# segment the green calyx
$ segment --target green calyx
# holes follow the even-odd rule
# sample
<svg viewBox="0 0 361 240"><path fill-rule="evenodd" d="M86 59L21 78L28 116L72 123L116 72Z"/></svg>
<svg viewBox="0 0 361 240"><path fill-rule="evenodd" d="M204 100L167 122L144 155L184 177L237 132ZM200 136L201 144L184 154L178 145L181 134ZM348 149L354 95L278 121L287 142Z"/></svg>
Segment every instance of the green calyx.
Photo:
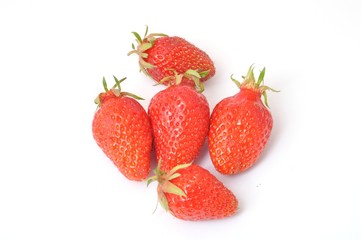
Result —
<svg viewBox="0 0 361 240"><path fill-rule="evenodd" d="M144 99L134 94L127 92L121 91L121 88L120 83L121 83L126 80L126 77L123 78L119 80L118 78L113 75L113 76L115 83L111 89L109 90L104 76L102 80L103 87L105 92L102 93L98 95L96 99L94 101L98 106L98 108L101 104L101 101L100 96L105 93L109 91L111 91L115 94L114 95L118 97L123 96L128 96L138 100L144 100Z"/></svg>
<svg viewBox="0 0 361 240"><path fill-rule="evenodd" d="M184 77L189 79L193 81L195 85L195 90L201 94L204 90L204 84L199 79L203 78L209 74L209 70L200 72L197 70L190 69L188 70L183 74L178 74L174 69L170 69L168 70L173 71L174 75L168 76L159 81L156 85L160 84L164 84L165 82L169 82L170 85L179 85L181 84Z"/></svg>
<svg viewBox="0 0 361 240"><path fill-rule="evenodd" d="M147 179L147 186L153 182L158 180L158 185L157 189L158 195L158 201L163 208L167 211L169 211L168 201L167 200L165 194L166 193L174 194L182 197L186 197L186 195L183 190L179 188L179 187L172 183L170 181L181 176L177 171L181 169L183 169L188 167L193 163L186 164L182 164L175 167L168 172L165 172L160 169L161 164L160 160L157 167L154 171L155 175Z"/></svg>
<svg viewBox="0 0 361 240"><path fill-rule="evenodd" d="M269 108L266 91L269 90L273 92L279 92L279 91L269 87L269 86L264 85L264 81L265 71L266 71L265 67L262 69L258 77L257 82L254 75L254 67L255 66L251 65L246 75L241 77L245 80L241 83L233 77L233 73L231 76L231 80L236 84L239 89L244 88L253 89L259 91L262 95L264 99L264 104Z"/></svg>
<svg viewBox="0 0 361 240"><path fill-rule="evenodd" d="M136 48L134 44L132 44L132 48L133 50L128 53L128 56L134 54L140 55L139 56L139 62L140 70L146 74L147 75L149 75L147 71L148 68L154 68L154 66L144 60L148 57L148 54L144 52L153 47L155 40L159 37L164 37L168 36L168 35L161 33L153 33L148 35L148 26L146 26L146 30L143 38L136 32L132 32L136 39L135 39L137 43L137 47Z"/></svg>

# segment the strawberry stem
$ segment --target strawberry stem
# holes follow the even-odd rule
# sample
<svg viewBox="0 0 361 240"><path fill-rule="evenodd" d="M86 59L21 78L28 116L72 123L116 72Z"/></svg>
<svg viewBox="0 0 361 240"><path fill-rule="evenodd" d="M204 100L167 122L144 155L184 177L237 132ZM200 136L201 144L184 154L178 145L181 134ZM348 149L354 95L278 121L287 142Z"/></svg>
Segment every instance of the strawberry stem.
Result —
<svg viewBox="0 0 361 240"><path fill-rule="evenodd" d="M116 83L115 84L113 87L113 88L117 87L120 91L121 90L120 83L120 82L113 74L113 77ZM123 78L122 81L123 81L127 78Z"/></svg>
<svg viewBox="0 0 361 240"><path fill-rule="evenodd" d="M192 163L184 164L179 165L173 168L168 172L165 172L160 169L161 164L161 160L160 160L155 170L154 171L155 175L151 177L146 180L147 184L148 187L151 182L158 181L158 185L157 189L158 195L158 201L163 208L167 211L169 210L167 198L166 199L165 193L168 193L177 195L182 197L186 197L186 195L184 191L180 188L174 184L170 182L172 180L181 176L181 175L178 171L185 168L189 167Z"/></svg>
<svg viewBox="0 0 361 240"><path fill-rule="evenodd" d="M142 38L140 36L137 32L132 32L132 33L136 38L137 43L140 44L143 42Z"/></svg>
<svg viewBox="0 0 361 240"><path fill-rule="evenodd" d="M148 35L148 27L146 24L146 30L143 39L141 37L137 32L131 32L135 37L138 45L136 48L132 42L132 49L127 55L137 54L139 57L139 61L138 61L140 69L143 73L144 72L148 77L149 75L147 71L148 68L154 68L153 64L147 63L144 59L148 58L148 54L144 52L146 51L153 47L155 40L159 37L163 37L168 36L168 35L161 33L153 33Z"/></svg>
<svg viewBox="0 0 361 240"><path fill-rule="evenodd" d="M200 79L205 76L208 75L209 71L204 71L200 73L196 70L195 70L190 69L185 72L184 76L191 79L195 84L195 85L197 92L202 93L204 90L204 86Z"/></svg>
<svg viewBox="0 0 361 240"><path fill-rule="evenodd" d="M115 83L111 89L108 89L107 83L105 77L103 76L102 82L105 93L109 91L111 91L115 94L114 95L118 97L123 96L128 96L138 100L144 100L144 99L132 93L127 92L123 92L122 93L120 84L127 79L125 77L119 80L116 76L113 75L113 76ZM94 101L98 106L99 107L101 103L100 96L102 93L98 95Z"/></svg>
<svg viewBox="0 0 361 240"><path fill-rule="evenodd" d="M144 35L144 39L145 39L148 33L148 28L149 30L148 25L146 25L146 30Z"/></svg>
<svg viewBox="0 0 361 240"><path fill-rule="evenodd" d="M121 95L126 96L128 96L138 100L145 100L145 99L132 93L126 92L121 92Z"/></svg>
<svg viewBox="0 0 361 240"><path fill-rule="evenodd" d="M261 86L259 85L263 82L265 74L265 69L266 71L265 66L260 73L259 78L258 76L258 80L256 84L257 86Z"/></svg>
<svg viewBox="0 0 361 240"><path fill-rule="evenodd" d="M264 67L261 71L256 82L254 74L254 65L252 64L249 68L247 73L246 76L241 77L245 80L241 83L233 77L233 73L231 76L231 80L236 84L238 88L242 89L243 88L253 89L259 91L263 97L265 106L269 108L267 95L266 92L268 90L275 92L279 92L279 91L264 85L264 79L266 68Z"/></svg>
<svg viewBox="0 0 361 240"><path fill-rule="evenodd" d="M241 88L241 84L237 79L233 78L233 73L230 78L231 78L231 80L235 83L238 88Z"/></svg>
<svg viewBox="0 0 361 240"><path fill-rule="evenodd" d="M107 84L104 76L103 75L103 79L102 82L104 90L107 92L108 90Z"/></svg>
<svg viewBox="0 0 361 240"><path fill-rule="evenodd" d="M199 72L196 70L191 69L187 70L184 74L179 74L173 69L167 69L175 74L173 75L167 76L162 79L157 83L154 86L161 84L165 84L164 83L169 81L169 84L172 85L178 85L182 83L183 77L185 77L191 80L195 83L195 90L200 93L202 93L204 90L204 86L200 79L205 76L210 72L208 71Z"/></svg>

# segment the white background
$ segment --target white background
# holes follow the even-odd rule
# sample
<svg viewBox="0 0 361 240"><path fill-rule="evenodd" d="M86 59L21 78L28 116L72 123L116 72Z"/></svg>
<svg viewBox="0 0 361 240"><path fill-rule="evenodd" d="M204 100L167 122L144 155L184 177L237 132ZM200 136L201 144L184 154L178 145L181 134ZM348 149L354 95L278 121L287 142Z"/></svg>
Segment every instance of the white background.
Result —
<svg viewBox="0 0 361 240"><path fill-rule="evenodd" d="M82 1L0 0L0 7L0 205L0 239L141 239L157 239L162 238L185 239L361 239L361 155L360 98L361 80L361 2L357 0L322 1L318 0L292 1L176 1ZM232 73L239 80L246 72L250 64L255 64L257 71L266 66L265 84L282 91L268 94L274 121L274 128L269 143L257 164L246 172L235 176L223 176L216 172L210 161L206 146L196 162L211 171L233 191L239 200L241 210L233 217L217 221L189 222L179 220L159 208L152 214L156 204L156 184L146 187L145 183L131 182L125 179L99 149L92 138L91 123L96 107L93 100L102 89L101 79L104 75L111 82L113 76L128 77L122 88L146 98L141 104L147 109L150 98L164 86L153 87L153 82L138 72L137 57L126 55L134 41L131 31L143 32L148 24L151 32L160 32L183 37L208 53L215 62L217 73L205 86L204 95L208 98L211 109L224 97L235 94L238 90L229 78Z"/></svg>

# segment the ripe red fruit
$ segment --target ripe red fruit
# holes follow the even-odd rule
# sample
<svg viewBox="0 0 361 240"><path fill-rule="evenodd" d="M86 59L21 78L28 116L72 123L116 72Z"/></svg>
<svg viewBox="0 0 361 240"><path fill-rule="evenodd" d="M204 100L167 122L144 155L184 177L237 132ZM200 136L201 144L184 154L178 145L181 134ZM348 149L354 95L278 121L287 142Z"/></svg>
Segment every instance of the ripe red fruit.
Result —
<svg viewBox="0 0 361 240"><path fill-rule="evenodd" d="M175 76L176 82L164 90L160 91L151 99L148 112L150 119L153 131L156 156L157 161L162 160L161 169L167 171L180 164L189 163L193 161L198 155L203 145L208 134L210 113L209 105L205 96L189 85L185 85L181 84L183 74ZM193 78L189 71L186 73L189 78ZM193 71L196 76L197 74Z"/></svg>
<svg viewBox="0 0 361 240"><path fill-rule="evenodd" d="M273 125L273 120L270 111L264 106L268 106L266 95L266 90L276 91L262 84L265 72L265 67L261 72L256 83L253 71L253 66L251 66L242 84L232 78L240 89L239 93L233 96L224 99L216 105L211 115L209 137L208 145L211 159L217 171L224 174L233 174L244 171L255 163L264 149L270 136ZM265 105L260 98L263 94L265 101Z"/></svg>
<svg viewBox="0 0 361 240"><path fill-rule="evenodd" d="M215 75L215 67L212 60L210 58L206 53L194 45L182 38L176 36L170 37L164 34L151 34L147 35L148 29L147 27L143 40L138 33L134 32L138 45L136 49L134 45L132 45L133 51L129 52L128 55L135 53L139 55L139 65L141 70L156 81L159 82L166 77L174 75L173 69L179 74L184 74L186 71L191 69L196 70L201 73L201 77L200 81L205 81ZM187 78L182 81L185 83L194 84L192 80ZM168 84L168 82L164 82L164 84Z"/></svg>
<svg viewBox="0 0 361 240"><path fill-rule="evenodd" d="M156 180L159 182L157 190L158 192L158 200L163 207L177 218L184 220L190 220L192 221L218 219L231 216L235 214L238 208L238 201L233 193L227 188L213 175L207 170L197 165L189 163L177 166L167 173L160 170L159 167L155 170L156 175L148 179L148 184Z"/></svg>
<svg viewBox="0 0 361 240"><path fill-rule="evenodd" d="M147 178L150 171L150 160L152 145L152 135L150 122L147 114L143 107L133 98L140 98L127 92L121 92L120 83L126 79L119 80L115 76L116 85L108 91L104 77L103 82L105 92L99 94L96 103L99 104L93 120L92 127L93 136L96 142L106 155L116 166L125 177L131 180L135 180L139 181Z"/></svg>

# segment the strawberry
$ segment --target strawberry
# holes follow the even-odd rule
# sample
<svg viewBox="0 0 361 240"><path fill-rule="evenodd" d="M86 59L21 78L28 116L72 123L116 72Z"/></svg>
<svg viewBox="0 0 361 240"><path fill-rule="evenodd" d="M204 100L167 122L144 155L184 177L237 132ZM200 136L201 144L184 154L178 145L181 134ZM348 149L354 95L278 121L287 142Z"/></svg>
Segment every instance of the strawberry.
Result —
<svg viewBox="0 0 361 240"><path fill-rule="evenodd" d="M163 207L177 218L184 220L189 220L193 221L204 220L218 219L230 216L235 214L238 208L238 201L234 194L227 188L213 175L207 170L195 164L190 163L177 166L167 173L159 169L159 164L155 172L155 176L148 179L148 185L155 180L159 182L157 189L158 193L158 201Z"/></svg>
<svg viewBox="0 0 361 240"><path fill-rule="evenodd" d="M157 161L162 160L161 169L167 171L180 164L189 163L193 161L199 153L203 145L208 134L210 113L209 105L204 95L197 91L195 87L188 85L181 84L183 79L183 74L178 75L175 72L176 76L169 77L177 79L170 86L154 95L150 102L148 111L153 131L156 156ZM195 71L187 71L185 75L190 79L200 77ZM204 87L200 87L200 92ZM200 81L194 81L198 84Z"/></svg>
<svg viewBox="0 0 361 240"><path fill-rule="evenodd" d="M268 106L266 94L266 90L275 90L263 85L265 72L265 67L261 72L256 83L253 71L254 67L252 65L244 79L243 83L240 83L231 77L241 90L235 95L224 99L216 105L211 115L209 137L208 145L211 159L216 170L223 174L233 174L244 171L254 164L264 149L270 136L273 125L273 120L270 111L264 106ZM261 98L262 94L264 97L264 105Z"/></svg>
<svg viewBox="0 0 361 240"><path fill-rule="evenodd" d="M164 34L160 34L156 33L147 35L148 31L148 26L146 30L143 40L138 33L134 32L138 45L136 49L133 43L132 46L133 50L128 53L128 55L135 53L139 55L139 66L142 71L153 79L158 82L167 77L174 75L172 69L180 74L184 74L186 71L191 69L196 70L201 73L202 78L199 80L205 81L215 75L215 67L212 60L210 58L206 53L184 39L176 36L171 37ZM193 85L192 79L186 79L182 81ZM168 82L164 82L164 84L168 84Z"/></svg>
<svg viewBox="0 0 361 240"><path fill-rule="evenodd" d="M143 107L135 99L141 99L133 94L125 92L121 92L120 83L126 79L119 80L115 77L116 84L112 89L108 90L104 77L103 82L105 92L99 94L96 100L98 107L93 119L92 126L93 137L98 145L109 159L113 162L123 175L130 180L134 180L138 181L146 179L150 171L150 161L152 145L152 135L150 122L147 114Z"/></svg>

